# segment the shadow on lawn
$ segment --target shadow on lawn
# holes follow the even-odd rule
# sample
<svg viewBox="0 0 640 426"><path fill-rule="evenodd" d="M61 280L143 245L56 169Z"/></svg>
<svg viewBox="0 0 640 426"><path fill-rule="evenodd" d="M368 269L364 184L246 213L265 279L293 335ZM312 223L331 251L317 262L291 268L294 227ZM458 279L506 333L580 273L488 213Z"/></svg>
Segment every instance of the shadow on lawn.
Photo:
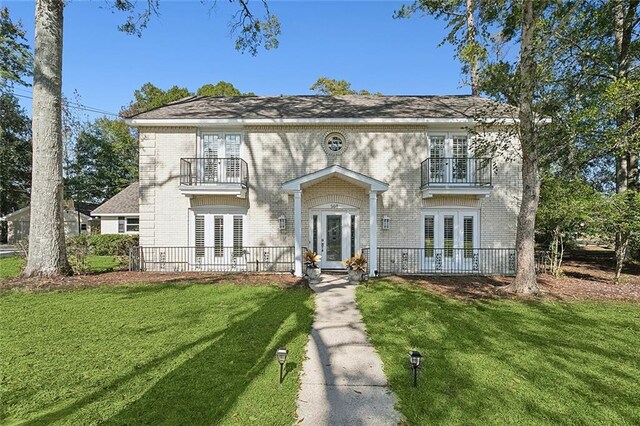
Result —
<svg viewBox="0 0 640 426"><path fill-rule="evenodd" d="M633 414L638 367L633 336L639 332L637 323L607 317L604 313L594 315L582 312L570 304L492 301L464 303L410 288L382 286L384 296L375 298L378 302L368 315L378 325L402 322L407 312L428 312L429 332L422 326L400 324L411 348L417 348L427 356L421 373L419 390L410 387L410 374L405 357L393 357L392 364L386 370L394 391L398 393L404 412L414 424L495 422L518 423L525 419L531 422L565 423L569 418L576 422L597 422L640 421L639 413ZM388 354L406 354L405 342L383 332L379 336L373 335L374 345L386 348ZM612 336L611 329L628 330L623 334ZM590 412L579 411L586 408L595 410Z"/></svg>
<svg viewBox="0 0 640 426"><path fill-rule="evenodd" d="M307 334L311 309L303 303L296 303L292 293L305 290L283 290L274 296L263 299L257 310L242 320L232 323L225 329L202 337L186 345L179 347L124 376L117 379L102 389L81 399L64 409L49 413L34 420L28 424L45 424L57 421L114 392L138 375L147 373L198 345L207 344L205 348L161 378L137 399L104 423L113 425L132 424L218 424L251 382L260 375L269 363L275 363L275 352L277 347L285 345L301 334ZM295 317L294 328L274 339L284 321L292 315ZM133 294L156 290L152 288L130 289ZM288 363L286 375L297 367L297 363ZM297 380L287 380L284 385L297 387ZM273 379L277 383L277 374Z"/></svg>

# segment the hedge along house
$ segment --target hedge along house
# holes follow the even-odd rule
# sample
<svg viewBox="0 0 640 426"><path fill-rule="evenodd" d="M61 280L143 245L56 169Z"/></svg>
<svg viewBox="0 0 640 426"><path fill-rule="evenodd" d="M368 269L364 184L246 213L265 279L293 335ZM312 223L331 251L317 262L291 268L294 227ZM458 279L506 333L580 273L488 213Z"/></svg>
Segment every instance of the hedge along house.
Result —
<svg viewBox="0 0 640 426"><path fill-rule="evenodd" d="M91 212L91 216L100 218L100 234L139 234L139 182L133 182L131 184Z"/></svg>
<svg viewBox="0 0 640 426"><path fill-rule="evenodd" d="M368 260L370 273L454 273L509 274L515 271L515 233L521 183L520 162L479 155L474 150L474 139L468 130L477 124L473 117L489 108L502 123L513 122L506 108L476 96L256 96L252 97L192 97L130 117L126 121L140 131L140 266L148 270L292 270L297 276L303 273L302 255L304 248L321 253L323 269L341 269L341 261L362 250Z"/></svg>

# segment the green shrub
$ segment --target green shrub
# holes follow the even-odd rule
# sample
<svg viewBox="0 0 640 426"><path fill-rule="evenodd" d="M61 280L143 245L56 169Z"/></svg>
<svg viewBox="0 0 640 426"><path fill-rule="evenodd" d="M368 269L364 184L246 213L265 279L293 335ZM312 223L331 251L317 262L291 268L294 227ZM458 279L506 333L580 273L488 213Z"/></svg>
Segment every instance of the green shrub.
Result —
<svg viewBox="0 0 640 426"><path fill-rule="evenodd" d="M138 235L118 234L103 234L99 235L91 235L88 239L93 254L100 256L130 256L130 248L137 246L139 243L139 239Z"/></svg>
<svg viewBox="0 0 640 426"><path fill-rule="evenodd" d="M86 234L82 234L68 238L66 242L67 244L67 251L69 264L74 272L77 274L83 274L87 273L89 269L88 267L87 258L91 252L91 248Z"/></svg>

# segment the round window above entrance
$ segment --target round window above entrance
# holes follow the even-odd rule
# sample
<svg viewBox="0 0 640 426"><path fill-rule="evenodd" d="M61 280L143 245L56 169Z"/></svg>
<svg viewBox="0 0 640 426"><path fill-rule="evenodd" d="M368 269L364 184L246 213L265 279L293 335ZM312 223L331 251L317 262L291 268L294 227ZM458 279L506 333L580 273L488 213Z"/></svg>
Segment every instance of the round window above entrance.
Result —
<svg viewBox="0 0 640 426"><path fill-rule="evenodd" d="M324 142L324 148L327 153L331 155L340 155L346 148L347 143L345 138L343 134L339 132L331 132L325 135Z"/></svg>

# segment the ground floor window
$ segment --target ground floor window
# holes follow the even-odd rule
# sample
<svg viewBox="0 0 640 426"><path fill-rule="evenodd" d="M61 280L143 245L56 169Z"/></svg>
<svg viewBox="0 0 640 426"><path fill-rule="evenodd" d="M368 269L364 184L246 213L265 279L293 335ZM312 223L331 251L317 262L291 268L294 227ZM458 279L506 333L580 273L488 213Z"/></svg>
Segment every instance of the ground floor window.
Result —
<svg viewBox="0 0 640 426"><path fill-rule="evenodd" d="M130 217L126 219L126 231L127 233L134 232L139 232L139 218L136 218Z"/></svg>

